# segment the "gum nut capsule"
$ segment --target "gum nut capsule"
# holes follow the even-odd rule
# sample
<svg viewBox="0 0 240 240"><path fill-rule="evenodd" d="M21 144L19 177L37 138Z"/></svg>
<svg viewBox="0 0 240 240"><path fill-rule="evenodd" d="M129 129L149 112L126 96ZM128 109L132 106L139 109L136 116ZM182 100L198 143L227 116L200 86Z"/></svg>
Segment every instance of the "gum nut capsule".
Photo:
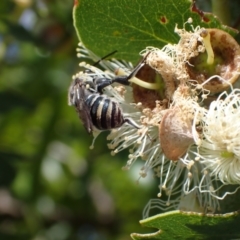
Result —
<svg viewBox="0 0 240 240"><path fill-rule="evenodd" d="M171 160L176 161L185 154L189 146L193 144L194 142L193 136L192 133L192 119L190 119L186 118L185 114L180 110L182 109L175 108L173 109L168 109L163 117L159 126L159 130L160 144L163 152L167 158Z"/></svg>
<svg viewBox="0 0 240 240"><path fill-rule="evenodd" d="M218 75L221 77L214 77L203 85L204 88L210 90L211 93L216 93L221 92L225 90L231 86L229 85L236 82L239 76L240 72L240 49L239 45L236 41L231 35L224 31L219 29L205 29L205 33L209 34L209 39L207 44L205 44L206 51L204 53L199 53L199 55L190 59L189 62L191 64L186 64L187 70L191 79L197 80L199 84L201 84L208 80L211 76ZM213 52L213 63L209 64L207 61L207 52ZM212 49L206 49L211 47ZM212 50L208 51L207 50Z"/></svg>

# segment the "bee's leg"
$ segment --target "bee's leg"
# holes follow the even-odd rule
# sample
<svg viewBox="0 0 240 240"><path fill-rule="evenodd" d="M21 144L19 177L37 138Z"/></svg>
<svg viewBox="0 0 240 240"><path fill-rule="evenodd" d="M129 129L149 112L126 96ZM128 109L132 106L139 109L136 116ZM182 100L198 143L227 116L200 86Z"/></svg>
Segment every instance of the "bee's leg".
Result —
<svg viewBox="0 0 240 240"><path fill-rule="evenodd" d="M138 129L142 128L135 122L135 121L130 118L124 118L124 122L129 124L135 128ZM153 140L149 134L147 133L146 134L147 136L152 142Z"/></svg>
<svg viewBox="0 0 240 240"><path fill-rule="evenodd" d="M133 126L135 128L140 129L140 127L133 119L129 118L124 118L124 122L129 124Z"/></svg>
<svg viewBox="0 0 240 240"><path fill-rule="evenodd" d="M107 78L97 78L96 80L95 78L96 91L101 94L103 93L103 89L108 86L112 84L112 80Z"/></svg>
<svg viewBox="0 0 240 240"><path fill-rule="evenodd" d="M113 84L115 82L117 82L124 85L130 85L130 84L129 80L134 77L141 68L145 65L147 56L148 56L150 52L146 54L146 55L140 62L133 70L128 76L117 76L114 78L112 80Z"/></svg>
<svg viewBox="0 0 240 240"><path fill-rule="evenodd" d="M114 78L113 78L112 82L114 83L115 82L119 83L123 85L130 85L130 82L127 80L131 79L127 77L129 76L118 76Z"/></svg>

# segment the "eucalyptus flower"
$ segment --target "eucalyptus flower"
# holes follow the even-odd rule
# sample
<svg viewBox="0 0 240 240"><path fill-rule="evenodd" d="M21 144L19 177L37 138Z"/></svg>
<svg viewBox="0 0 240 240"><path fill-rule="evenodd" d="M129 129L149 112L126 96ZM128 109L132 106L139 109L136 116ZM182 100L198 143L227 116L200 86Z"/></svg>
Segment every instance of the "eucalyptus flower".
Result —
<svg viewBox="0 0 240 240"><path fill-rule="evenodd" d="M116 83L104 88L104 94L113 98L120 103L125 117L131 118L138 124L139 128L135 128L128 124L124 124L120 127L111 130L107 138L109 148L113 156L123 150L129 150L129 156L123 169L128 170L139 159L143 160L143 164L139 172L139 180L153 173L159 180L159 191L156 199L151 200L145 209L144 217L148 216L151 209L155 207L166 210L176 208L201 212L214 212L220 209L219 201L224 199L226 195L233 194L237 191L238 186L230 192L220 193L223 186L230 184L240 184L240 149L239 145L240 135L240 125L238 120L240 116L239 103L240 90L234 89L232 85L239 75L240 61L240 51L231 38L229 45L235 49L231 53L233 63L228 59L227 63L219 56L215 38L217 29L192 28L190 32L176 27L175 32L179 34L180 40L178 44L169 44L162 48L148 47L140 53L146 60L146 65L142 67L137 75L130 80L131 86L123 86ZM133 67L131 63L112 59L99 61L101 68L83 63L79 64L86 70L73 76L94 76L112 78L116 75L127 75L132 71ZM81 56L96 61L100 59L80 44L79 52ZM93 132L94 138L92 148L99 131ZM215 97L215 87L220 94L218 98ZM225 48L221 45L220 50L227 54ZM225 92L227 88L231 89L229 95ZM218 35L225 36L225 32L221 31ZM201 68L209 70L202 74ZM228 73L223 72L222 68L227 69Z"/></svg>
<svg viewBox="0 0 240 240"><path fill-rule="evenodd" d="M205 165L205 169L209 171L212 176L216 176L222 183L227 184L240 184L240 121L239 123L240 115L240 89L233 89L229 94L223 91L215 101L211 102L209 109L206 113L202 119L204 123L203 128L203 139L200 145L199 150L200 161Z"/></svg>

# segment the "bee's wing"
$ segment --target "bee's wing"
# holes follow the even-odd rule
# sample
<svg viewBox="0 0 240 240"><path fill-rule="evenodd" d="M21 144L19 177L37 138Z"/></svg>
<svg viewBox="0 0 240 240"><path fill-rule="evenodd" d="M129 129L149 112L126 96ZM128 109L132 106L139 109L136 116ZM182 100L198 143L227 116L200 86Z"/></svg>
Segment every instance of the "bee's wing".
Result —
<svg viewBox="0 0 240 240"><path fill-rule="evenodd" d="M78 113L79 117L82 121L84 126L88 133L92 133L93 129L93 125L90 113L90 109L89 108L86 104L85 100L86 98L85 89L83 86L79 86L77 91L79 91L78 96L75 102L75 106Z"/></svg>

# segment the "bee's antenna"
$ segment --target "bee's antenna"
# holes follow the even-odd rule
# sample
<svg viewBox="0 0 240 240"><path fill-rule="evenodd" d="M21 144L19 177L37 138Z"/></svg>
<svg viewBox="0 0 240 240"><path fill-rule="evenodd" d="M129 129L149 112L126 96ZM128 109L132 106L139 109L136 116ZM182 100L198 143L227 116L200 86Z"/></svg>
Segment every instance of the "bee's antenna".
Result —
<svg viewBox="0 0 240 240"><path fill-rule="evenodd" d="M100 64L98 63L105 59L114 54L118 51L116 50L106 55L93 64L93 66L96 66L98 64Z"/></svg>

